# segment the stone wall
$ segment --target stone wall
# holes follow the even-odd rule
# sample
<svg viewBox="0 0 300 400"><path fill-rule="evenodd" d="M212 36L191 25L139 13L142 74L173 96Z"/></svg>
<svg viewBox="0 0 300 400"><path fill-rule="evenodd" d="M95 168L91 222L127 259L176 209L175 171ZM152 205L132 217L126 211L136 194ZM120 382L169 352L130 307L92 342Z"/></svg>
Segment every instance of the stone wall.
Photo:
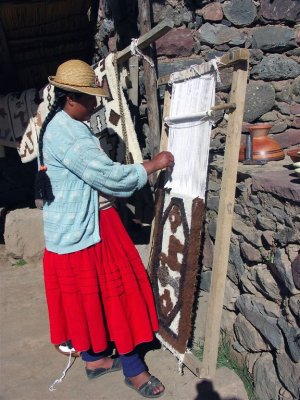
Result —
<svg viewBox="0 0 300 400"><path fill-rule="evenodd" d="M234 350L242 355L254 380L256 396L261 400L274 399L299 399L300 393L300 259L299 251L300 245L300 181L290 169L284 167L286 161L268 163L268 171L265 171L266 166L250 166L240 165L238 175L232 234L222 322L222 326L232 337ZM217 156L210 166L210 175L207 199L203 261L200 283L201 290L209 291L220 187L220 180L222 172L222 158Z"/></svg>
<svg viewBox="0 0 300 400"><path fill-rule="evenodd" d="M254 2L250 0L235 0L223 2L194 2L195 9L185 6L179 7L180 2L170 1L164 6L154 3L154 18L156 22L170 14L178 26L155 43L159 60L158 65L159 76L184 68L196 62L200 63L222 55L235 47L249 48L250 53L249 79L247 91L244 122L270 122L273 126L271 132L285 148L300 143L300 66L299 62L300 50L298 46L300 39L300 29L297 23L300 17L300 3L292 0L282 1L263 0ZM223 148L224 144L223 136L226 126L223 113L219 113L216 122L216 126L213 133L213 147L219 150ZM222 83L218 85L217 90L216 102L227 100L230 87L231 74L227 71L221 74Z"/></svg>
<svg viewBox="0 0 300 400"><path fill-rule="evenodd" d="M200 63L222 55L235 47L248 48L250 52L249 82L247 92L244 122L270 122L273 126L271 132L284 148L299 144L300 112L300 65L299 61L300 51L300 1L290 0L271 0L191 1L167 0L163 2L151 2L154 25L167 18L172 19L175 25L173 29L155 42L157 61L158 78L188 67L193 64ZM115 51L120 41L119 27L124 28L120 22L125 18L120 7L109 10L109 2L106 2L106 13L102 10L96 42L97 52L95 59L106 56L109 51ZM213 133L213 149L222 150L224 146L223 136L226 128L224 113L220 112L216 119L216 126ZM143 74L141 70L140 79L141 98L140 115L143 124L137 134L147 136L147 111L143 80ZM222 81L217 88L216 102L226 101L229 95L231 74L225 70L222 74ZM164 86L160 86L161 105L163 102ZM122 42L128 44L125 37L124 29L121 34ZM134 14L133 2L131 2L131 14ZM143 152L147 155L147 141ZM112 22L115 13L116 23ZM134 31L132 26L129 31Z"/></svg>
<svg viewBox="0 0 300 400"><path fill-rule="evenodd" d="M227 330L232 337L234 350L243 356L254 379L256 397L261 400L288 400L300 398L300 257L300 182L290 169L291 159L286 155L284 160L251 167L239 163L235 210L222 322L222 328ZM158 78L219 56L237 47L248 48L250 53L249 74L244 119L245 123L267 122L273 125L270 134L286 149L300 144L300 48L300 2L292 0L269 0L193 1L167 0L163 2L152 2L153 19L154 25L168 17L174 21L176 27L156 42ZM224 147L227 123L225 113L219 112L212 132L211 157L205 226L204 248L200 286L202 291L209 291ZM230 89L231 71L221 71L222 82L217 86L216 103L228 100ZM141 134L147 137L148 132L146 99L144 94L143 75L141 70L141 95L140 114L143 125ZM117 45L114 28L109 34L106 51L114 51ZM165 87L160 85L159 93L162 106ZM146 140L144 154L149 153Z"/></svg>

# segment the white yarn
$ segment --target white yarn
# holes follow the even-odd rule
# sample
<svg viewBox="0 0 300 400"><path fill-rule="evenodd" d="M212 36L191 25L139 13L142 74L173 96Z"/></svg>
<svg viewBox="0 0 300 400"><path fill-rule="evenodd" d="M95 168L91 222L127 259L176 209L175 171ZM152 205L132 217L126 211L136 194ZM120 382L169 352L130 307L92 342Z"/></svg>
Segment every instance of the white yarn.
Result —
<svg viewBox="0 0 300 400"><path fill-rule="evenodd" d="M184 360L185 353L180 353L176 350L167 342L162 337L159 333L155 333L157 338L160 342L162 344L163 348L168 350L177 358L179 367L179 373L182 374L183 374L183 370Z"/></svg>
<svg viewBox="0 0 300 400"><path fill-rule="evenodd" d="M72 350L70 349L68 360L67 366L66 367L62 373L61 377L60 378L55 380L49 388L49 392L50 390L51 392L57 390L53 387L57 384L62 382L65 377L66 374L68 370L71 366L72 354ZM75 358L74 361L72 362L75 362Z"/></svg>
<svg viewBox="0 0 300 400"><path fill-rule="evenodd" d="M150 65L152 67L154 67L154 64L150 57L146 56L138 47L138 39L132 38L130 46L131 53L132 55L136 55L142 58L147 61Z"/></svg>
<svg viewBox="0 0 300 400"><path fill-rule="evenodd" d="M169 130L168 149L174 155L175 163L172 174L164 186L182 195L188 195L193 198L198 197L205 199L208 160L212 122L210 118L205 118L193 123L191 121L181 122L170 126ZM175 81L173 76L173 82L170 112L170 118L188 114L199 113L199 110L210 110L214 104L215 96L215 86L216 74L214 69L209 73L202 74L199 76L197 72L196 77L185 80L179 79L181 74L177 73ZM183 76L186 76L186 71L182 71ZM201 69L206 71L208 67L204 68Z"/></svg>

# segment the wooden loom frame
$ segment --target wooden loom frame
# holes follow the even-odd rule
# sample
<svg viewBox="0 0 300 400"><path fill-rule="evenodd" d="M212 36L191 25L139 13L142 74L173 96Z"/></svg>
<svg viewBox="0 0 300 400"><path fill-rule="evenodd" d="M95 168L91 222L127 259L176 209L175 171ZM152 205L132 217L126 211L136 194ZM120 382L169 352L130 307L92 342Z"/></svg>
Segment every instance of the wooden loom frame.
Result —
<svg viewBox="0 0 300 400"><path fill-rule="evenodd" d="M213 258L212 274L208 305L206 318L204 350L204 354L202 362L191 353L186 352L182 363L187 367L196 375L200 378L214 378L216 370L221 321L227 271L235 196L237 170L241 136L245 102L248 74L249 52L247 49L239 49L228 53L221 57L218 63L219 69L233 66L233 71L229 103L226 103L212 107L213 110L230 109L227 128L225 151L217 222L217 227ZM171 91L168 87L165 92L164 102L163 117L169 116L171 97ZM168 133L168 127L164 123L162 127L161 138L160 151L167 149ZM169 80L169 76L159 78L158 84L166 84ZM149 254L151 259L152 247Z"/></svg>

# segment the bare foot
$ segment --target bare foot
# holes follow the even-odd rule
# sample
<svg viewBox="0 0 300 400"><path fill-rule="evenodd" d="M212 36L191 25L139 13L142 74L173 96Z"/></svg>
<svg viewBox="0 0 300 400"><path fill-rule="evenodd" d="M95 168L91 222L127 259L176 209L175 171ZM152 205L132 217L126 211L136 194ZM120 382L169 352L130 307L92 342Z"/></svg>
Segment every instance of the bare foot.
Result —
<svg viewBox="0 0 300 400"><path fill-rule="evenodd" d="M136 389L139 389L143 384L148 382L151 376L147 371L145 371L136 376L128 378L132 383ZM157 394L162 393L165 389L165 387L161 384L153 388L153 394Z"/></svg>
<svg viewBox="0 0 300 400"><path fill-rule="evenodd" d="M98 360L91 362L86 362L86 368L90 370L94 370L98 368L111 368L113 364L113 359L109 357L105 357Z"/></svg>

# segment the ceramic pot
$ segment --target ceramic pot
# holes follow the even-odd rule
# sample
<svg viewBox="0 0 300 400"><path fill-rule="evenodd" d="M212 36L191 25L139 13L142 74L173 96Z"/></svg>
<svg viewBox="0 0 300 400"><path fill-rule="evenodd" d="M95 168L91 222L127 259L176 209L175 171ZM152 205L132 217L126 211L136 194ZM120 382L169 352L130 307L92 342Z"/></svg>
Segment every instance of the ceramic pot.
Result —
<svg viewBox="0 0 300 400"><path fill-rule="evenodd" d="M283 150L279 143L274 139L268 136L269 131L272 127L272 124L261 123L257 123L259 124L248 125L247 128L251 136L252 144L252 160L269 161L274 161L284 159L285 155ZM246 144L243 144L240 149L239 157L239 161L244 161L246 158Z"/></svg>
<svg viewBox="0 0 300 400"><path fill-rule="evenodd" d="M287 155L289 155L291 159L294 163L300 161L300 147L296 148L295 148L287 151Z"/></svg>

